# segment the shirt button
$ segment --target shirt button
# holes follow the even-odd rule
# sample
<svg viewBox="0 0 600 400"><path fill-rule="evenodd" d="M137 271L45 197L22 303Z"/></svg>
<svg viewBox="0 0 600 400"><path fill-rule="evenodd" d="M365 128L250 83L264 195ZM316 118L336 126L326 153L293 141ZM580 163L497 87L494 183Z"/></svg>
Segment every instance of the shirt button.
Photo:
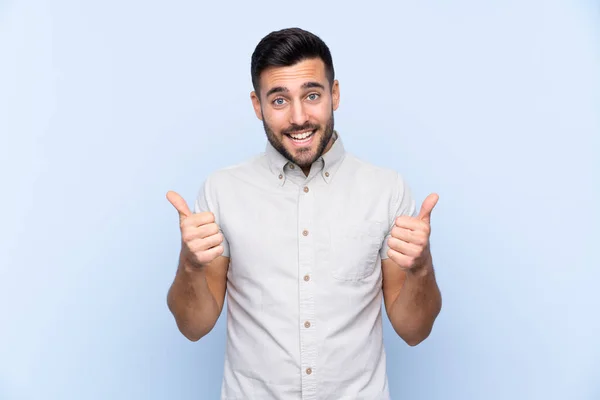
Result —
<svg viewBox="0 0 600 400"><path fill-rule="evenodd" d="M304 277L304 281L308 281L307 282L310 280L310 276L309 275L305 275Z"/></svg>
<svg viewBox="0 0 600 400"><path fill-rule="evenodd" d="M308 375L312 374L312 370L311 368L307 368L306 370L306 374L308 374Z"/></svg>
<svg viewBox="0 0 600 400"><path fill-rule="evenodd" d="M283 175L281 173L279 176L279 179L283 179Z"/></svg>
<svg viewBox="0 0 600 400"><path fill-rule="evenodd" d="M308 187L304 187L304 192L307 193L309 192L309 188Z"/></svg>
<svg viewBox="0 0 600 400"><path fill-rule="evenodd" d="M292 164L290 164L289 168L292 169L294 169L296 167Z"/></svg>
<svg viewBox="0 0 600 400"><path fill-rule="evenodd" d="M329 175L329 172L325 172L325 176L328 177L329 177L330 173Z"/></svg>
<svg viewBox="0 0 600 400"><path fill-rule="evenodd" d="M308 230L304 230L303 233L304 236L307 236L308 234Z"/></svg>
<svg viewBox="0 0 600 400"><path fill-rule="evenodd" d="M305 328L309 328L311 325L309 321L306 321L304 324Z"/></svg>

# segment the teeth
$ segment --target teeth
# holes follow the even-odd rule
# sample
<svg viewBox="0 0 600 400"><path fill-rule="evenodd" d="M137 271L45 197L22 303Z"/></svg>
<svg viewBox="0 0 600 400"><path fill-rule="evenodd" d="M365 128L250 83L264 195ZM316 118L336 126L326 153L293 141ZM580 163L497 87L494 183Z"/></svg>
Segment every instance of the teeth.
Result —
<svg viewBox="0 0 600 400"><path fill-rule="evenodd" d="M290 135L293 139L300 140L305 139L312 135L313 131L309 131L301 134L290 134Z"/></svg>

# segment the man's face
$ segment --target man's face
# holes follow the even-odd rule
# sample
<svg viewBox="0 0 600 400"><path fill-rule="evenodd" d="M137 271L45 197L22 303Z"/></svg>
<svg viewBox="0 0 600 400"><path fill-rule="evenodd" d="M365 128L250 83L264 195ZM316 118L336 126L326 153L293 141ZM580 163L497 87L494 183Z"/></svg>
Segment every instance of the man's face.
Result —
<svg viewBox="0 0 600 400"><path fill-rule="evenodd" d="M274 67L263 71L260 80L260 94L253 92L251 96L256 116L262 120L268 140L282 155L306 171L310 168L311 164L330 148L334 125L333 112L337 109L339 102L339 85L336 80L331 87L326 76L324 63L319 58L305 60L288 67Z"/></svg>

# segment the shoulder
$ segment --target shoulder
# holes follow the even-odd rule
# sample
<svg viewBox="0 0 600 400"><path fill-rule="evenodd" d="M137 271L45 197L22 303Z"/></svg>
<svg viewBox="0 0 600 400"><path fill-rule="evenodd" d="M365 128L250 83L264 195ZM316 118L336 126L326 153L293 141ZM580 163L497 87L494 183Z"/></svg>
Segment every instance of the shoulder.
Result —
<svg viewBox="0 0 600 400"><path fill-rule="evenodd" d="M259 153L240 162L216 169L204 177L204 187L215 189L230 187L241 181L239 180L247 181L259 175L268 167L265 153Z"/></svg>
<svg viewBox="0 0 600 400"><path fill-rule="evenodd" d="M346 169L353 177L353 182L361 187L361 193L376 193L379 198L386 199L390 206L390 212L395 215L405 214L412 215L415 211L415 200L410 186L402 173L395 169L376 164L372 162L362 159L351 153L347 153L345 161Z"/></svg>
<svg viewBox="0 0 600 400"><path fill-rule="evenodd" d="M402 173L398 170L369 161L359 157L353 153L347 151L344 162L345 166L349 173L356 177L357 181L364 184L371 184L379 186L383 188L400 188L407 186L406 181Z"/></svg>
<svg viewBox="0 0 600 400"><path fill-rule="evenodd" d="M229 198L234 198L239 197L240 181L252 181L252 178L258 176L258 171L264 163L264 154L260 153L238 163L215 169L201 177L197 183L198 187L196 194L196 210L207 209L215 212L223 200Z"/></svg>

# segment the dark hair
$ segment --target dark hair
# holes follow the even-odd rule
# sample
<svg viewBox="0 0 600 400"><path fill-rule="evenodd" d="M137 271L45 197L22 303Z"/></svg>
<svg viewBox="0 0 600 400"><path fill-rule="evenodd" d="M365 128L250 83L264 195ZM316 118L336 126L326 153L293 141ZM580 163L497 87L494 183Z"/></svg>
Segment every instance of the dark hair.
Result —
<svg viewBox="0 0 600 400"><path fill-rule="evenodd" d="M253 52L251 59L251 71L252 83L255 91L259 96L260 78L261 73L268 67L277 67L290 66L307 59L315 58L319 58L324 62L326 75L331 87L333 83L335 74L331 54L329 48L319 37L312 33L299 28L288 28L277 31L271 32L260 41Z"/></svg>

